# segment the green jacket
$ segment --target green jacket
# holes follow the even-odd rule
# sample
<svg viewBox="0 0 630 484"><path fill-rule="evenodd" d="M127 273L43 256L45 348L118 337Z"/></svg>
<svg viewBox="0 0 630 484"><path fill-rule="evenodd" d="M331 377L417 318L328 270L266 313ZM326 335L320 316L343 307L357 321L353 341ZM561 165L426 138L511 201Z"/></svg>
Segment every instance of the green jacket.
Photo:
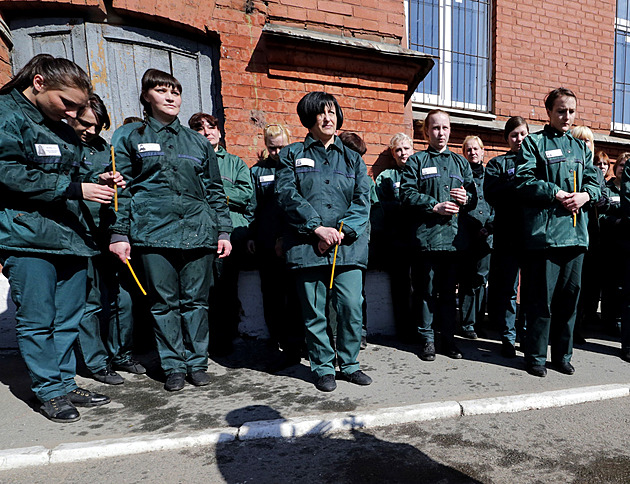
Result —
<svg viewBox="0 0 630 484"><path fill-rule="evenodd" d="M251 168L251 178L255 191L255 195L252 200L252 207L254 215L253 219L250 225L250 237L256 242L256 246L265 249L274 249L276 241L282 234L284 226L283 222L284 214L277 201L275 193L276 177L276 171L279 163L269 157L260 161Z"/></svg>
<svg viewBox="0 0 630 484"><path fill-rule="evenodd" d="M97 253L96 246L90 234L81 209L82 201L80 181L93 181L92 173L86 173L83 177L79 172L80 158L79 141L72 129L66 123L50 121L16 89L0 97L0 249L24 252L70 255L89 257Z"/></svg>
<svg viewBox="0 0 630 484"><path fill-rule="evenodd" d="M288 226L283 240L288 265L292 268L302 268L332 265L334 251L333 247L322 255L317 248L319 238L313 232L320 226L338 228L343 220L344 239L338 250L336 265L341 266L351 266L366 267L368 256L368 238L366 230L369 218L370 204L370 186L365 165L359 154L344 146L340 139L335 136L334 141L327 149L309 134L304 141L291 144L281 151L279 168L276 172L276 192L279 204L284 211Z"/></svg>
<svg viewBox="0 0 630 484"><path fill-rule="evenodd" d="M611 178L606 184L609 195L609 209L602 216L600 220L601 236L603 244L610 252L614 256L618 255L617 251L626 248L630 248L630 217L624 215L621 206L621 189L617 187Z"/></svg>
<svg viewBox="0 0 630 484"><path fill-rule="evenodd" d="M103 247L109 245L109 227L115 222L114 202L107 205L89 201L83 202L89 211L89 215L84 211L88 225L94 236L98 244ZM98 137L89 144L81 142L81 173L102 173L111 170L111 153L110 146L103 138Z"/></svg>
<svg viewBox="0 0 630 484"><path fill-rule="evenodd" d="M591 152L584 142L576 139L569 133L562 133L546 125L542 131L528 136L523 142L516 161L516 186L519 198L523 200L523 240L525 249L538 250L557 247L587 247L589 242L587 226L588 220L587 206L583 207L577 215L576 227L573 227L573 216L555 197L559 190L574 192L574 171L576 175L576 191L588 193L592 202L600 199L601 192L597 177L598 168L593 165Z"/></svg>
<svg viewBox="0 0 630 484"><path fill-rule="evenodd" d="M483 188L486 170L482 164L471 165L472 173L477 196L477 204L475 208L462 214L461 219L462 226L466 231L469 238L469 249L486 250L493 248L494 212L492 207L486 199ZM485 228L489 235L485 236L480 234L481 228Z"/></svg>
<svg viewBox="0 0 630 484"><path fill-rule="evenodd" d="M441 153L430 147L427 150L415 153L407 161L404 169L400 187L400 195L403 206L409 207L409 217L414 236L413 244L423 251L458 251L468 249L468 238L458 222L465 212L474 209L477 203L476 190L470 166L465 158L446 149ZM464 187L468 195L466 205L460 207L460 213L454 216L436 214L432 209L439 203L451 200L450 189Z"/></svg>
<svg viewBox="0 0 630 484"><path fill-rule="evenodd" d="M414 234L411 230L408 214L403 208L400 197L400 186L402 178L403 169L399 167L384 170L379 174L376 180L376 192L383 216L383 221L385 237L391 240L392 247L408 247L413 239Z"/></svg>
<svg viewBox="0 0 630 484"><path fill-rule="evenodd" d="M247 239L248 235L248 227L253 218L253 212L252 199L254 195L254 189L251 181L250 170L242 159L235 155L229 153L220 145L216 152L216 156L225 194L229 200L228 205L233 228L232 237L232 241L243 241Z"/></svg>
<svg viewBox="0 0 630 484"><path fill-rule="evenodd" d="M483 189L487 202L494 208L493 235L493 244L496 249L507 250L518 250L521 242L522 222L522 209L517 197L515 181L515 163L517 154L511 151L491 159L486 165Z"/></svg>
<svg viewBox="0 0 630 484"><path fill-rule="evenodd" d="M133 123L120 127L114 134L112 142L115 148L116 168L127 181L127 187L119 193L119 209L116 222L112 229L115 234L127 235L133 245L142 247L188 249L206 248L213 249L217 247L219 232L231 232L232 228L217 162L213 148L203 136L181 125L177 119L166 127L152 117L141 134L142 123Z"/></svg>

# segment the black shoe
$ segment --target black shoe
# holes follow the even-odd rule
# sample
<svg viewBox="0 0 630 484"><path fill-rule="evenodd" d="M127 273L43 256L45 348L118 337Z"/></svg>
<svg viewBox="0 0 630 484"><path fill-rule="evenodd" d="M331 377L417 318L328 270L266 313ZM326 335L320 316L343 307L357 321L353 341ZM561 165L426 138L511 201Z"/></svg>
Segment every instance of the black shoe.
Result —
<svg viewBox="0 0 630 484"><path fill-rule="evenodd" d="M164 386L165 390L172 392L181 390L184 388L185 382L186 373L180 372L175 372L177 373L172 373L168 375Z"/></svg>
<svg viewBox="0 0 630 484"><path fill-rule="evenodd" d="M463 356L461 352L457 346L453 343L452 343L448 345L447 344L444 354L449 357L455 359L461 359L464 357Z"/></svg>
<svg viewBox="0 0 630 484"><path fill-rule="evenodd" d="M434 343L425 343L419 355L420 359L424 361L434 361L436 356L435 347Z"/></svg>
<svg viewBox="0 0 630 484"><path fill-rule="evenodd" d="M357 385L364 386L370 385L373 381L370 377L360 370L358 370L348 375L343 375L343 378L347 381Z"/></svg>
<svg viewBox="0 0 630 484"><path fill-rule="evenodd" d="M529 374L534 376L541 377L545 377L547 374L547 370L545 366L543 365L527 365L526 369Z"/></svg>
<svg viewBox="0 0 630 484"><path fill-rule="evenodd" d="M97 381L103 383L111 385L118 385L124 383L124 378L114 371L108 368L99 371L95 373L91 376Z"/></svg>
<svg viewBox="0 0 630 484"><path fill-rule="evenodd" d="M362 350L366 349L368 345L366 336L363 336L361 337L360 350Z"/></svg>
<svg viewBox="0 0 630 484"><path fill-rule="evenodd" d="M67 394L67 398L69 402L76 406L89 407L105 405L111 402L111 400L108 396L100 394L81 388L76 388Z"/></svg>
<svg viewBox="0 0 630 484"><path fill-rule="evenodd" d="M75 406L71 404L65 396L53 398L43 403L40 409L40 411L45 417L54 422L61 423L70 423L80 420L80 415Z"/></svg>
<svg viewBox="0 0 630 484"><path fill-rule="evenodd" d="M331 392L335 390L337 386L334 375L329 374L319 377L315 383L315 387L319 390L323 392Z"/></svg>
<svg viewBox="0 0 630 484"><path fill-rule="evenodd" d="M473 340L478 339L478 337L477 333L473 330L463 330L461 333L461 334L464 338Z"/></svg>
<svg viewBox="0 0 630 484"><path fill-rule="evenodd" d="M506 358L515 358L516 356L516 349L515 347L512 343L505 341L502 343L501 354L502 356Z"/></svg>
<svg viewBox="0 0 630 484"><path fill-rule="evenodd" d="M135 374L145 374L147 370L142 364L130 358L128 361L121 363L115 363L112 365L113 369L130 373Z"/></svg>
<svg viewBox="0 0 630 484"><path fill-rule="evenodd" d="M630 362L630 348L623 348L621 351L621 355L620 355L623 360L627 362Z"/></svg>
<svg viewBox="0 0 630 484"><path fill-rule="evenodd" d="M211 381L210 375L208 374L206 370L197 370L188 374L190 383L196 386L204 386L208 385Z"/></svg>
<svg viewBox="0 0 630 484"><path fill-rule="evenodd" d="M552 366L559 372L568 375L572 375L575 373L575 369L571 363L567 362L552 362Z"/></svg>

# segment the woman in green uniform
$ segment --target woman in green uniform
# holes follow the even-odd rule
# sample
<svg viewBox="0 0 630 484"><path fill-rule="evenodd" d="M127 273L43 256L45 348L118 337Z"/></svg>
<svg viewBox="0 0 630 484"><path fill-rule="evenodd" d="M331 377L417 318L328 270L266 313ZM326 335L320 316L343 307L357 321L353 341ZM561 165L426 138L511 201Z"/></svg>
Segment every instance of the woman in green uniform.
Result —
<svg viewBox="0 0 630 484"><path fill-rule="evenodd" d="M227 152L221 144L221 134L217 117L204 113L196 113L189 120L190 128L205 136L214 148L233 227L231 238L233 249L229 258L215 261L216 278L211 301L217 314L214 320L218 323L211 329L215 330L214 338L211 342L212 353L218 355L230 354L232 350L232 341L238 334L238 328L242 306L238 296L238 284L239 272L246 262L247 256L246 243L249 238L248 228L253 218L253 202L254 192L249 169L243 160L237 156Z"/></svg>
<svg viewBox="0 0 630 484"><path fill-rule="evenodd" d="M3 265L3 273L9 280L12 298L16 306L16 324L18 344L32 380L32 389L42 403L41 413L54 422L72 422L81 418L75 406L94 406L109 403L110 398L77 387L75 382L76 364L73 348L85 305L87 259L98 253L82 214L80 200L88 200L104 204L109 203L114 193L114 188L87 182L98 180L90 173L81 178L79 171L80 152L76 135L62 120L75 117L88 100L91 90L90 80L83 70L69 60L42 54L34 57L18 72L14 79L0 88L0 178L2 205L0 212L0 258ZM100 183L123 182L110 172L97 178Z"/></svg>
<svg viewBox="0 0 630 484"><path fill-rule="evenodd" d="M131 353L133 328L132 319L131 297L128 291L120 284L129 282L127 269L122 270L117 264L112 265L112 255L109 251L109 226L113 221L114 213L110 206L105 206L92 202L86 202L90 215L88 223L101 253L88 261L88 284L86 309L79 328L79 341L85 364L95 380L108 384L121 384L125 381L112 367L134 373L146 373L144 367L133 359ZM102 130L110 128L110 119L105 105L99 96L93 92L87 104L78 114L76 118L69 118L68 123L74 130L81 142L82 154L81 170L91 171L111 169L111 146L99 135ZM104 317L109 321L105 328L108 335L104 339L101 334L101 322Z"/></svg>
<svg viewBox="0 0 630 484"><path fill-rule="evenodd" d="M409 216L414 232L414 251L411 269L413 292L413 314L421 341L420 359L432 362L435 358L435 330L440 327L442 334L443 353L452 358L461 359L462 354L455 344L454 339L456 316L456 273L460 255L468 246L466 237L459 223L462 213L474 208L477 202L475 186L469 162L461 156L450 151L447 147L450 135L450 117L446 112L435 109L427 114L423 127L424 134L429 144L428 149L414 154L407 160L401 181L400 194L403 205L409 209Z"/></svg>
<svg viewBox="0 0 630 484"><path fill-rule="evenodd" d="M523 142L516 161L516 191L523 204L523 219L524 261L522 271L522 302L525 313L527 330L524 352L527 372L535 376L546 377L547 342L551 341L551 360L556 369L565 374L573 374L575 370L571 363L573 344L573 330L576 317L584 254L588 245L588 213L581 208L591 200L599 200L601 193L591 151L583 141L575 139L570 132L576 114L577 100L573 91L560 87L546 95L545 106L550 121L542 131L528 136Z"/></svg>
<svg viewBox="0 0 630 484"><path fill-rule="evenodd" d="M488 310L491 327L501 328L502 338L501 354L508 359L516 356L516 317L521 247L520 249L521 213L516 199L515 178L515 166L516 156L524 139L529 133L527 122L521 116L514 116L507 120L504 129L504 137L511 149L505 154L491 159L486 166L484 185L484 192L487 202L494 208L493 241L493 250L490 264L488 298Z"/></svg>
<svg viewBox="0 0 630 484"><path fill-rule="evenodd" d="M113 227L110 249L124 263L130 257L130 242L143 265L155 326L156 341L162 367L167 378L164 386L167 391L178 391L184 387L185 377L195 386L207 385L210 381L207 371L208 329L208 297L212 281L212 265L216 253L221 258L228 256L231 249L229 238L231 226L214 150L204 137L181 125L178 118L181 102L181 83L170 74L150 68L143 74L141 100L145 113L144 122L124 125L115 132L112 142L115 148L117 168L129 182L127 189L121 193L117 220Z"/></svg>
<svg viewBox="0 0 630 484"><path fill-rule="evenodd" d="M484 153L484 147L480 138L476 136L467 136L464 140L462 147L464 156L470 164L475 185L478 202L476 208L462 215L461 222L469 241L469 246L460 265L459 276L459 294L461 318L461 334L466 338L475 340L478 336L476 330L485 315L486 295L486 288L490 266L491 251L493 246L493 236L494 210L485 198L483 189L485 170L483 163Z"/></svg>
<svg viewBox="0 0 630 484"><path fill-rule="evenodd" d="M370 187L366 168L359 154L343 145L335 133L343 124L343 113L334 96L323 92L312 92L300 99L297 109L301 124L310 131L304 141L291 144L280 152L280 165L276 173L276 192L289 226L283 240L288 266L295 271L299 299L306 328L306 342L316 388L322 391L332 391L336 388L334 360L335 350L327 329L326 305L334 254L338 245L332 292L332 299L337 315L337 357L342 377L355 384L368 385L372 382L371 378L361 371L357 360L360 348L362 320L362 268L366 268L368 252L366 227L368 223L370 204Z"/></svg>
<svg viewBox="0 0 630 484"><path fill-rule="evenodd" d="M403 170L408 159L413 153L413 140L406 134L401 132L394 135L390 140L389 151L397 166L385 170L379 174L375 181L377 198L383 213L385 232L392 248L385 265L389 275L395 326L398 337L404 342L412 340L418 330L412 322L411 309L411 281L410 276L411 254L411 236L408 220L401 204L399 193Z"/></svg>

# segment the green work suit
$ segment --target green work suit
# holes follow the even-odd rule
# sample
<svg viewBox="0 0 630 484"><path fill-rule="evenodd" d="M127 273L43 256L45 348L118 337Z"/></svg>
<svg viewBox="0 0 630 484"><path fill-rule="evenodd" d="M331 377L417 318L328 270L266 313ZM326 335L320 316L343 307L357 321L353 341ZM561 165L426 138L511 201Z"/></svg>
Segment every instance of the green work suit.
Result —
<svg viewBox="0 0 630 484"><path fill-rule="evenodd" d="M517 153L511 151L492 159L486 165L484 181L484 192L487 202L494 208L493 235L493 247L488 278L488 313L490 321L492 327L501 329L502 334L502 342L514 345L516 341L516 321L517 301L520 267L520 253L521 211L516 192L515 183L515 162Z"/></svg>
<svg viewBox="0 0 630 484"><path fill-rule="evenodd" d="M221 351L222 347L229 347L233 338L238 335L238 327L242 307L238 295L238 281L239 273L247 258L246 242L248 238L248 227L253 217L252 200L254 192L249 169L243 160L237 156L227 152L223 147L219 146L215 152L224 191L228 201L228 206L233 228L231 236L232 250L231 255L227 258L215 260L215 283L211 293L212 308L217 311L216 324L211 327L212 334L217 339L211 343Z"/></svg>
<svg viewBox="0 0 630 484"><path fill-rule="evenodd" d="M96 373L104 369L111 363L119 364L128 362L131 357L133 327L132 318L131 297L127 289L129 281L126 268L122 268L109 251L109 228L115 217L112 206L86 201L85 204L89 210L90 216L85 216L101 252L89 260L87 275L87 296L85 312L79 327L79 343L86 366L90 372ZM99 173L111 170L111 155L110 146L103 138L98 137L89 144L81 143L82 155L81 170ZM105 338L100 330L103 325Z"/></svg>
<svg viewBox="0 0 630 484"><path fill-rule="evenodd" d="M555 198L559 190L567 192L587 192L592 202L600 199L601 192L591 152L584 142L546 125L542 131L528 136L523 142L516 161L516 188L523 205L523 241L525 253L522 275L522 302L525 312L527 331L524 351L526 364L530 366L543 366L546 360L548 344L550 340L552 363L570 362L573 349L573 332L581 283L581 275L584 253L588 245L588 214L585 206L581 208L575 219L576 223L574 227L572 214Z"/></svg>
<svg viewBox="0 0 630 484"><path fill-rule="evenodd" d="M485 198L483 188L485 173L484 164L470 164L477 195L477 204L476 208L461 215L461 223L469 238L469 248L463 255L458 274L459 286L458 294L460 302L461 318L461 326L463 331L474 331L475 327L483 318L485 314L486 290L490 268L490 261L493 242L493 234L494 210Z"/></svg>
<svg viewBox="0 0 630 484"><path fill-rule="evenodd" d="M400 184L402 177L402 168L398 167L381 171L375 182L377 195L383 214L384 231L388 239L392 241L390 246L395 250L387 251L389 255L385 267L389 276L395 326L398 336L406 340L417 332L417 325L413 321L411 309L411 297L412 293L410 273L412 253L411 249L412 233L407 214L403 208L400 199Z"/></svg>
<svg viewBox="0 0 630 484"><path fill-rule="evenodd" d="M123 126L116 131L112 142L115 148L117 169L127 181L127 188L120 193L116 224L112 228L114 235L128 236L144 268L146 289L151 300L151 313L155 322L156 339L162 367L166 374L191 372L207 369L208 332L208 296L212 281L212 262L217 248L219 233L230 233L231 223L217 163L213 148L203 136L181 125L177 119L165 126L150 116L146 124L134 123Z"/></svg>
<svg viewBox="0 0 630 484"><path fill-rule="evenodd" d="M630 351L630 237L628 237L630 222L630 163L626 162L622 175L620 194L620 207L621 213L624 219L626 229L623 235L625 235L621 241L623 249L620 253L622 256L623 263L621 268L623 276L622 288L621 327L621 338L622 352L626 352Z"/></svg>
<svg viewBox="0 0 630 484"><path fill-rule="evenodd" d="M288 353L295 354L300 351L304 338L293 274L288 269L282 253L276 250L278 245L282 243L282 233L284 229L284 214L277 201L275 192L276 180L276 172L279 162L270 157L260 161L251 168L251 180L256 192L253 201L254 217L250 225L250 236L255 244L255 258L260 277L264 317L272 340Z"/></svg>
<svg viewBox="0 0 630 484"><path fill-rule="evenodd" d="M342 221L344 237L338 248L332 292L332 300L337 316L337 356L341 372L347 376L359 370L358 356L361 342L362 310L362 269L367 268L368 248L366 228L369 220L370 200L370 186L365 165L359 154L344 146L337 136L327 148L309 134L303 142L293 143L280 152L280 165L276 172L276 193L288 224L283 240L288 266L296 272L297 288L306 329L306 338L312 372L318 377L335 373L333 362L336 353L327 328L326 305L334 254L334 246L322 254L317 247L319 239L314 232L319 226L339 228Z"/></svg>
<svg viewBox="0 0 630 484"><path fill-rule="evenodd" d="M32 380L32 389L41 402L64 395L77 387L74 379L76 367L73 349L85 304L86 271L87 259L97 253L96 246L89 233L82 211L82 195L80 181L92 181L92 174L82 177L79 172L80 156L77 137L67 123L50 121L18 90L0 96L0 186L0 260L11 287L11 296L16 306L16 325L18 345Z"/></svg>
<svg viewBox="0 0 630 484"><path fill-rule="evenodd" d="M414 252L411 270L413 291L413 316L418 329L418 333L423 343L433 343L435 336L434 315L438 316L438 323L447 346L453 343L456 317L456 273L459 254L468 248L469 240L459 222L464 213L475 208L477 201L476 189L469 162L461 156L452 152L447 148L441 152L430 147L426 151L414 153L407 161L404 169L400 187L401 204L409 209L409 219L414 235L412 242ZM467 195L466 205L460 207L460 212L455 216L434 213L433 208L439 203L452 200L449 190L461 187L465 188Z"/></svg>

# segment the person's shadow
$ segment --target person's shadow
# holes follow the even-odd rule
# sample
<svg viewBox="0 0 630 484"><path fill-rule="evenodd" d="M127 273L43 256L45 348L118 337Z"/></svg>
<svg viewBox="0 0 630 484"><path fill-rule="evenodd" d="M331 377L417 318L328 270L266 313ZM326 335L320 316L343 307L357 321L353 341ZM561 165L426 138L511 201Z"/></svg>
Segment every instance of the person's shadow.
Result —
<svg viewBox="0 0 630 484"><path fill-rule="evenodd" d="M384 441L359 429L361 423L352 417L350 423L353 428L350 432L331 436L325 435L326 423L313 430L316 435L279 439L268 438L255 440L219 443L216 447L216 463L226 483L254 482L258 484L275 483L344 484L393 483L479 483L480 481L446 465L440 464L409 444ZM232 411L226 417L230 426L239 427L245 423L264 420L266 426L278 426L287 421L273 408L263 405L253 405Z"/></svg>

